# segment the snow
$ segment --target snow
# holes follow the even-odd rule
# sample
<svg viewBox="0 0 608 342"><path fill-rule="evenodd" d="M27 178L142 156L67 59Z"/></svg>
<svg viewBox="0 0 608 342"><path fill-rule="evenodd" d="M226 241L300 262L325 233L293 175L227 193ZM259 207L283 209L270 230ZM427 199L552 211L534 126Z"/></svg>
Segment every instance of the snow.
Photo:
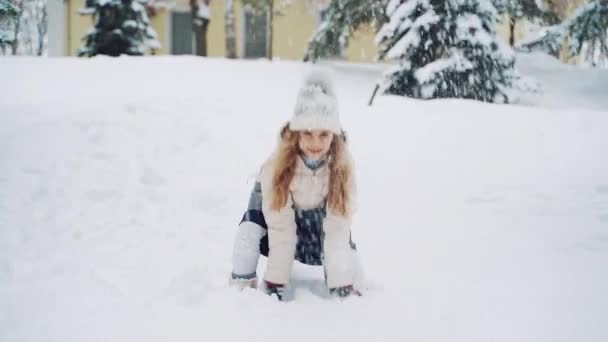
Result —
<svg viewBox="0 0 608 342"><path fill-rule="evenodd" d="M389 0L386 7L386 14L387 16L391 16L394 11L396 10L399 5L401 5L402 0Z"/></svg>
<svg viewBox="0 0 608 342"><path fill-rule="evenodd" d="M14 40L14 32L12 32L8 30L2 29L0 27L0 41L10 41Z"/></svg>
<svg viewBox="0 0 608 342"><path fill-rule="evenodd" d="M574 65L564 65L556 59L541 53L516 55L521 62L518 66L518 70L524 75L528 75L540 81L545 94L541 97L528 98L523 101L528 104L533 103L551 110L567 108L583 110L608 111L608 69L584 68Z"/></svg>
<svg viewBox="0 0 608 342"><path fill-rule="evenodd" d="M17 10L15 6L10 1L2 0L4 1L0 1L0 13L3 15L10 13L14 14Z"/></svg>
<svg viewBox="0 0 608 342"><path fill-rule="evenodd" d="M385 66L336 65L337 89L344 126L349 132L359 185L359 210L354 219L353 234L366 275L363 297L342 302L324 298L321 269L297 265L293 272L295 301L281 304L253 290L239 292L227 287L233 238L257 170L274 146L280 125L288 119L306 66L295 62L239 61L182 57L59 59L5 58L0 65L0 222L0 341L371 341L603 341L608 339L608 267L608 98L607 70L589 70L562 65L543 55L520 56L520 69L536 77L546 90L525 105L497 105L461 100L422 101L392 96L377 97L372 108L365 105Z"/></svg>
<svg viewBox="0 0 608 342"><path fill-rule="evenodd" d="M209 20L211 17L211 13L208 5L202 0L197 0L197 5L198 9L197 14L196 13L197 18L205 19Z"/></svg>
<svg viewBox="0 0 608 342"><path fill-rule="evenodd" d="M77 10L76 13L80 14L81 15L91 15L95 14L96 10L96 8L92 7L85 7Z"/></svg>
<svg viewBox="0 0 608 342"><path fill-rule="evenodd" d="M406 54L406 51L412 46L417 46L420 42L420 31L429 30L430 26L440 21L440 18L434 11L430 10L418 17L412 24L409 18L403 22L409 24L409 31L400 38L386 54L386 59L396 59ZM399 28L399 32L402 32L407 28L403 25Z"/></svg>
<svg viewBox="0 0 608 342"><path fill-rule="evenodd" d="M433 80L437 78L437 74L441 73L442 71L453 70L460 72L463 72L473 68L473 65L459 50L454 50L449 57L440 59L427 64L415 72L415 76L419 83L422 84L422 98L431 98L436 89L437 84L432 83Z"/></svg>
<svg viewBox="0 0 608 342"><path fill-rule="evenodd" d="M134 20L125 20L123 23L122 27L126 29L136 29L138 26L137 22Z"/></svg>
<svg viewBox="0 0 608 342"><path fill-rule="evenodd" d="M417 7L426 8L430 7L428 0L417 0L413 1L406 1L391 11L391 6L395 5L395 3L389 3L387 6L387 14L390 18L389 22L384 24L375 36L375 40L376 44L380 43L382 40L400 32L395 31L402 31L408 26L404 26L403 22L408 21L408 17L413 15L413 12ZM429 19L433 19L432 13L426 16ZM410 24L411 20L409 20Z"/></svg>
<svg viewBox="0 0 608 342"><path fill-rule="evenodd" d="M456 35L460 41L469 41L472 46L488 46L496 41L495 36L491 35L485 30L484 30L479 16L471 14L464 14L457 17L456 22L457 27L456 32Z"/></svg>
<svg viewBox="0 0 608 342"><path fill-rule="evenodd" d="M479 12L484 13L489 16L492 17L497 17L498 15L496 8L495 3L491 1L476 1L477 9L478 7ZM465 0L461 0L458 2L462 5L466 5L467 1Z"/></svg>
<svg viewBox="0 0 608 342"><path fill-rule="evenodd" d="M399 58L407 53L407 49L420 43L420 37L418 32L416 29L412 28L396 42L390 50L386 54L386 59L390 60Z"/></svg>

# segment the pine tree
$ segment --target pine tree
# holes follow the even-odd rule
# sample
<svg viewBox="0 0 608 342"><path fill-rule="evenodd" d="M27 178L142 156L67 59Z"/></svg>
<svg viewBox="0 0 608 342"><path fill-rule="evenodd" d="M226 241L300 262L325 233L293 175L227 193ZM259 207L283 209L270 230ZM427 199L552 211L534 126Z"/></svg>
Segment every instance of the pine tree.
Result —
<svg viewBox="0 0 608 342"><path fill-rule="evenodd" d="M0 0L0 50L4 51L5 47L11 45L15 39L14 34L12 27L13 26L18 14L17 8L8 0Z"/></svg>
<svg viewBox="0 0 608 342"><path fill-rule="evenodd" d="M530 18L536 18L542 16L542 10L538 6L535 0L493 0L493 3L499 15L500 14L504 14L508 15L511 19Z"/></svg>
<svg viewBox="0 0 608 342"><path fill-rule="evenodd" d="M496 35L496 10L490 2L477 0L392 0L387 4L386 12L390 19L379 31L376 38L379 48L379 59L400 59L400 64L386 72L382 90L387 93L422 98L443 98L450 97L474 99L490 102L509 101L507 91L512 85L514 74L514 56L511 49L501 44Z"/></svg>
<svg viewBox="0 0 608 342"><path fill-rule="evenodd" d="M569 52L570 56L581 55L592 66L608 65L608 0L591 0L578 9L570 20L566 23L566 27L568 34Z"/></svg>
<svg viewBox="0 0 608 342"><path fill-rule="evenodd" d="M94 56L100 54L112 56L118 56L122 54L133 55L144 55L148 49L158 49L160 45L151 26L144 6L148 0L87 0L87 7L92 9L95 17L95 24L83 38L86 44L79 51L79 56Z"/></svg>
<svg viewBox="0 0 608 342"><path fill-rule="evenodd" d="M388 0L331 0L328 6L321 13L322 21L310 40L305 54L304 61L315 61L320 58L340 56L348 44L348 41L352 34L363 24L370 23L374 24L378 23L381 24L385 22L384 9Z"/></svg>

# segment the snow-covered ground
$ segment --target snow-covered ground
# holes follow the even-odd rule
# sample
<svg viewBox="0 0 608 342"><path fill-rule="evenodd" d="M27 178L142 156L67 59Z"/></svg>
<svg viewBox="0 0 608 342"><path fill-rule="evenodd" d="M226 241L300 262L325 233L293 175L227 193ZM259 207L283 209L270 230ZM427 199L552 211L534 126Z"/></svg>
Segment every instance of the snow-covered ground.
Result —
<svg viewBox="0 0 608 342"><path fill-rule="evenodd" d="M495 105L459 100L424 101L384 96L376 99L373 108L366 105L379 72L377 67L335 65L343 125L349 130L359 186L359 209L352 229L365 271L364 296L342 302L325 298L321 270L297 265L292 276L296 300L283 304L250 289L239 293L227 285L234 232L247 203L249 191L259 166L275 146L279 126L289 118L305 65L291 62L231 61L187 57L60 59L7 58L0 61L0 341L291 341L608 341L608 71L577 69L538 55L522 57L524 73L536 75L545 88L545 94L525 101L534 105Z"/></svg>

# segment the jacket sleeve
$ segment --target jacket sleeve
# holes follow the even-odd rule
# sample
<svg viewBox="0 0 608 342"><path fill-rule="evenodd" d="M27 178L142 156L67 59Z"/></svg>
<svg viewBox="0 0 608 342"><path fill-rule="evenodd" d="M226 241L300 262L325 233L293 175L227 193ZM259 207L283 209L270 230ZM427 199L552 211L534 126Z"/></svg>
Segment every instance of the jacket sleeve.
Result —
<svg viewBox="0 0 608 342"><path fill-rule="evenodd" d="M262 209L268 228L269 252L266 271L264 278L267 281L279 284L286 284L288 283L294 258L297 239L297 229L291 196L284 207L277 211L270 208L270 203L272 186L273 168L271 163L266 163L261 172L259 177L262 187L262 196L263 198Z"/></svg>
<svg viewBox="0 0 608 342"><path fill-rule="evenodd" d="M334 288L353 284L355 272L355 252L351 247L350 243L351 225L351 219L328 212L324 222L324 261L327 277L327 284L329 288Z"/></svg>
<svg viewBox="0 0 608 342"><path fill-rule="evenodd" d="M352 214L346 217L332 212L329 207L323 224L324 230L324 262L327 279L327 284L329 288L333 288L350 285L353 285L356 267L356 252L351 246L351 236ZM353 180L350 185L351 191L351 206L353 212L355 209L355 195L356 190L355 181Z"/></svg>

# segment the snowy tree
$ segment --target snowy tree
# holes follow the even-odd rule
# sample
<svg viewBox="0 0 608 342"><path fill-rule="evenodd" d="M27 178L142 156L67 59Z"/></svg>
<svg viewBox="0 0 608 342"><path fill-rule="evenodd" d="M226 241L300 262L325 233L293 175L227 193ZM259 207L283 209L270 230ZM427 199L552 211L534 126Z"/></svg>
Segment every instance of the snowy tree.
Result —
<svg viewBox="0 0 608 342"><path fill-rule="evenodd" d="M539 36L520 43L514 48L520 52L527 52L538 51L549 54L557 58L559 58L560 53L564 40L566 34L565 29L562 25L555 25L543 28L539 33Z"/></svg>
<svg viewBox="0 0 608 342"><path fill-rule="evenodd" d="M5 0L0 0L0 46L4 54L9 53L15 55L43 55L46 53L47 33L47 21L46 0L12 0L12 3ZM7 12L6 8L12 8ZM10 43L7 38L10 37ZM11 15L9 19L9 11ZM10 50L6 48L10 46Z"/></svg>
<svg viewBox="0 0 608 342"><path fill-rule="evenodd" d="M504 14L508 15L511 19L528 18L532 18L539 17L542 12L535 0L493 0L493 3L499 15L500 14Z"/></svg>
<svg viewBox="0 0 608 342"><path fill-rule="evenodd" d="M144 6L148 0L87 0L87 8L95 17L95 24L84 37L85 45L79 51L79 56L94 56L100 54L112 56L118 56L122 54L133 55L144 55L148 49L159 49L160 45L151 26Z"/></svg>
<svg viewBox="0 0 608 342"><path fill-rule="evenodd" d="M0 50L4 55L6 47L12 45L15 39L13 27L18 15L18 11L17 7L7 0L0 0Z"/></svg>
<svg viewBox="0 0 608 342"><path fill-rule="evenodd" d="M387 71L381 90L388 93L428 99L451 97L475 99L490 102L509 101L507 93L512 84L514 73L514 54L508 46L503 46L496 36L496 10L489 1L471 0L392 0L387 4L386 12L390 19L380 30L376 37L380 59L400 59L400 64Z"/></svg>
<svg viewBox="0 0 608 342"><path fill-rule="evenodd" d="M379 24L383 24L386 20L384 13L384 9L388 0L331 0L325 9L321 10L321 15L322 21L310 40L305 54L304 61L314 61L321 58L340 56L343 50L347 47L348 41L355 30L365 23Z"/></svg>
<svg viewBox="0 0 608 342"><path fill-rule="evenodd" d="M495 6L498 14L505 15L507 20L509 21L509 44L514 47L515 41L515 28L516 22L524 18L530 20L540 20L548 24L555 24L559 20L556 14L549 10L545 10L541 8L536 0L492 0Z"/></svg>
<svg viewBox="0 0 608 342"><path fill-rule="evenodd" d="M589 2L580 7L568 21L566 25L570 56L581 55L584 61L593 66L608 66L608 0L590 0Z"/></svg>
<svg viewBox="0 0 608 342"><path fill-rule="evenodd" d="M48 23L46 0L20 0L23 5L23 9L21 13L19 29L17 33L18 47L15 54L26 55L35 55L40 56L45 54L47 42L47 21Z"/></svg>

